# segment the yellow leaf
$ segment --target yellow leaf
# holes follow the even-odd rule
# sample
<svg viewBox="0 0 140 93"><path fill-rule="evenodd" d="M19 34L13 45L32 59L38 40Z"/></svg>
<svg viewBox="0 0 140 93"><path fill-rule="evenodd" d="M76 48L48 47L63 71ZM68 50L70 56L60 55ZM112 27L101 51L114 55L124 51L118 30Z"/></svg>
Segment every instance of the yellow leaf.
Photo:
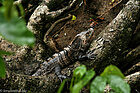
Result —
<svg viewBox="0 0 140 93"><path fill-rule="evenodd" d="M72 20L76 20L76 16L73 15L72 18Z"/></svg>
<svg viewBox="0 0 140 93"><path fill-rule="evenodd" d="M114 1L116 0L112 0L112 4Z"/></svg>

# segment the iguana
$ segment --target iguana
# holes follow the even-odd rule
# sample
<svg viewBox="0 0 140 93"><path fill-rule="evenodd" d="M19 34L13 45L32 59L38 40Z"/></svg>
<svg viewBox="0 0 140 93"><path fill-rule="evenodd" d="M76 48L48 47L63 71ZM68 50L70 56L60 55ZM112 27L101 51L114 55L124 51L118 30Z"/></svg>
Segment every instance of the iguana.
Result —
<svg viewBox="0 0 140 93"><path fill-rule="evenodd" d="M65 76L60 73L61 69L60 68L68 65L78 60L85 59L93 59L96 55L95 56L92 52L88 52L86 55L86 51L90 44L90 43L92 40L94 32L94 29L93 28L89 28L89 29L80 33L76 35L72 41L68 46L69 47L64 48L64 50L58 53L55 53L52 58L47 59L50 61L46 62L46 61L42 63L41 69L40 67L32 76L36 76L45 75L50 72L54 69L55 69L55 71L56 75L60 78L66 78L66 76Z"/></svg>

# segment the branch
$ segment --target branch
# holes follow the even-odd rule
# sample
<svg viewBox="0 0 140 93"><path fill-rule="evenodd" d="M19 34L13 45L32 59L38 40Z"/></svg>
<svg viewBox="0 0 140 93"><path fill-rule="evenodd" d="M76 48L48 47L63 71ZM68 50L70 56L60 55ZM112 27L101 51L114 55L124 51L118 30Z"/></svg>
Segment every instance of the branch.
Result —
<svg viewBox="0 0 140 93"><path fill-rule="evenodd" d="M140 71L140 62L138 62L138 63L134 65L123 74L128 75L138 71Z"/></svg>
<svg viewBox="0 0 140 93"><path fill-rule="evenodd" d="M120 68L124 68L124 67L128 69L129 68L133 65L138 64L136 63L140 61L140 44L139 46L132 50L125 56L123 61L126 63L122 65L124 66ZM129 72L129 71L127 72L128 74ZM122 69L125 70L127 69ZM132 66L132 68L133 68L133 67ZM130 72L131 72L132 71L130 71Z"/></svg>
<svg viewBox="0 0 140 93"><path fill-rule="evenodd" d="M140 87L140 71L139 72L136 72L130 75L126 76L125 80L127 81L128 84L131 86L131 89L133 89L131 90L134 93L135 90L135 93L138 93L137 91L139 90ZM133 90L133 91L132 90Z"/></svg>

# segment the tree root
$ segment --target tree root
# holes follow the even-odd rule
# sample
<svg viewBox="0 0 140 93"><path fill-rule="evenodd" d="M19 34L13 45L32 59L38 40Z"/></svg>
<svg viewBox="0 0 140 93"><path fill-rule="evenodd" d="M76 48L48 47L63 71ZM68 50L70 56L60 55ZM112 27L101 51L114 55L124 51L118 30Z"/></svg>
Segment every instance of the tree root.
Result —
<svg viewBox="0 0 140 93"><path fill-rule="evenodd" d="M119 66L123 68L123 65L118 65L121 64L126 64L125 62L123 63L122 60L125 53L122 53L128 49L128 45L131 39L132 34L136 27L138 23L140 16L140 1L138 0L129 0L125 6L116 17L117 18L114 18L110 24L99 34L96 39L92 42L89 50L94 52L92 53L96 55L97 55L95 59L87 62L89 63L85 65L88 65L90 67L94 67L95 70L99 72L97 73L101 73L107 65L112 64Z"/></svg>
<svg viewBox="0 0 140 93"><path fill-rule="evenodd" d="M138 63L134 65L123 74L128 75L138 71L140 71L140 62L138 62Z"/></svg>
<svg viewBox="0 0 140 93"><path fill-rule="evenodd" d="M136 72L127 76L126 77L125 79L131 87L132 91L131 89L131 93L139 93L140 91L139 92L140 84L140 71L138 72Z"/></svg>

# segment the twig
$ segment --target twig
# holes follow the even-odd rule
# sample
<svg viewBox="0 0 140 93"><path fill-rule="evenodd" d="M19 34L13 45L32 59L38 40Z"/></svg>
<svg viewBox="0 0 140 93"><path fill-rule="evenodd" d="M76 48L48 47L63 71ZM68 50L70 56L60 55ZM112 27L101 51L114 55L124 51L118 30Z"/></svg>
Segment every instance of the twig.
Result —
<svg viewBox="0 0 140 93"><path fill-rule="evenodd" d="M46 42L46 37L49 36L49 35L57 24L63 21L71 18L73 16L69 14L67 17L62 18L58 20L54 23L52 25L48 30L45 35L44 38L44 42Z"/></svg>

